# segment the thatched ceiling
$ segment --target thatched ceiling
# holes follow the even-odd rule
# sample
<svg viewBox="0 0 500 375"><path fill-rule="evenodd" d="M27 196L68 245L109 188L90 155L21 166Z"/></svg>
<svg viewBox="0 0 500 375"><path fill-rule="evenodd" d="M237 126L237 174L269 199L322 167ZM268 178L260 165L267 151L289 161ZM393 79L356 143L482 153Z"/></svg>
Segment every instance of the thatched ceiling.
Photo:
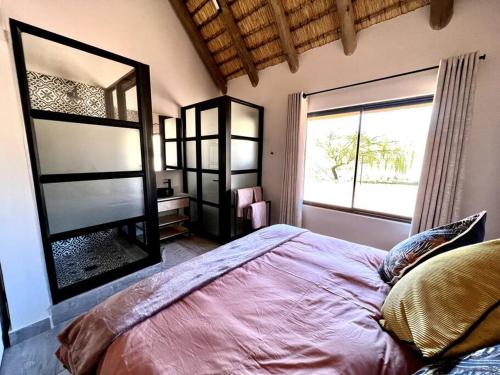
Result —
<svg viewBox="0 0 500 375"><path fill-rule="evenodd" d="M214 0L170 0L189 34L186 22L194 21L191 38L196 45L192 33L197 32L199 36L198 41L205 45L196 47L204 60L199 48L206 48L208 58L213 61L207 63L215 65L224 81L246 74L254 67L258 71L285 61L294 53L298 54L334 41L341 37L341 22L345 14L340 17L336 5L346 4L347 12L350 12L354 27L354 48L356 43L355 32L430 4L431 0L258 0L217 0L220 10L215 7ZM281 23L290 29L284 31L292 38L288 47L296 50L291 52L286 49L286 40L279 30L280 23L276 8L280 6L283 13ZM191 20L183 20L178 7L185 7ZM231 15L237 28L231 28ZM249 61L245 61L245 47L248 52ZM239 36L243 43L238 45Z"/></svg>

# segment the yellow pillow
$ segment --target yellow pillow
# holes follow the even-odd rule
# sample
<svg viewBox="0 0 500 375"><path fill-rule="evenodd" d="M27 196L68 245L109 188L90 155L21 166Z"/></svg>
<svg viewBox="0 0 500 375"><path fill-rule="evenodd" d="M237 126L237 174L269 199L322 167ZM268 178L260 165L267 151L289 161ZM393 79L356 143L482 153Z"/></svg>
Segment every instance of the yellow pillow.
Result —
<svg viewBox="0 0 500 375"><path fill-rule="evenodd" d="M419 265L398 282L392 289L386 299L382 308L383 319L379 322L385 329L394 333L399 339L414 344L425 358L439 356L452 357L473 351L482 347L500 343L500 239L498 239L452 250L430 259Z"/></svg>

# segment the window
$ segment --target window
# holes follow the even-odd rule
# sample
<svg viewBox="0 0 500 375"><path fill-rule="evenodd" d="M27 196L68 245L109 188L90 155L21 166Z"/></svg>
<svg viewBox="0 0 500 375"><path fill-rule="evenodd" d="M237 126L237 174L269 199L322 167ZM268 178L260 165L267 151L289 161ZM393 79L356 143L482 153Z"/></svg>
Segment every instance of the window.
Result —
<svg viewBox="0 0 500 375"><path fill-rule="evenodd" d="M155 172L163 171L162 170L162 162L161 141L161 135L159 134L153 134L153 146L154 164L154 168Z"/></svg>
<svg viewBox="0 0 500 375"><path fill-rule="evenodd" d="M432 108L432 96L421 97L395 101L362 105L354 107L311 113L308 115L305 171L304 200L307 204L356 212L409 220L413 214Z"/></svg>

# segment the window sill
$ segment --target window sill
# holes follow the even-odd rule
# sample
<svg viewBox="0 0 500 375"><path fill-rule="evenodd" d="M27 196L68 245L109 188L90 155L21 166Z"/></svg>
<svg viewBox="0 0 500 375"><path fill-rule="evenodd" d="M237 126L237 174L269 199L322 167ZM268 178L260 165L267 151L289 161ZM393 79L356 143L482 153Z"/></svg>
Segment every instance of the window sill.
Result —
<svg viewBox="0 0 500 375"><path fill-rule="evenodd" d="M370 217L409 224L412 220L412 218L382 213L366 210L359 209L355 209L327 204L318 202L307 201L303 201L303 205L311 206L316 207L337 211L349 213L363 216Z"/></svg>

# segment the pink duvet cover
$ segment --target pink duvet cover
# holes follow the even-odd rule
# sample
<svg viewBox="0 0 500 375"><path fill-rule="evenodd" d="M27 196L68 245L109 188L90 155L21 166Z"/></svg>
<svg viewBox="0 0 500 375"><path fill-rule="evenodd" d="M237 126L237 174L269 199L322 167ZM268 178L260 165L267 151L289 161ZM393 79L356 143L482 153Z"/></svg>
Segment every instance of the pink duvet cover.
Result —
<svg viewBox="0 0 500 375"><path fill-rule="evenodd" d="M421 366L420 360L406 347L381 329L378 323L381 307L389 288L378 276L377 269L384 255L383 251L308 232L304 232L263 255L220 277L138 324L116 338L101 359L98 370L100 375L218 374L410 374Z"/></svg>

